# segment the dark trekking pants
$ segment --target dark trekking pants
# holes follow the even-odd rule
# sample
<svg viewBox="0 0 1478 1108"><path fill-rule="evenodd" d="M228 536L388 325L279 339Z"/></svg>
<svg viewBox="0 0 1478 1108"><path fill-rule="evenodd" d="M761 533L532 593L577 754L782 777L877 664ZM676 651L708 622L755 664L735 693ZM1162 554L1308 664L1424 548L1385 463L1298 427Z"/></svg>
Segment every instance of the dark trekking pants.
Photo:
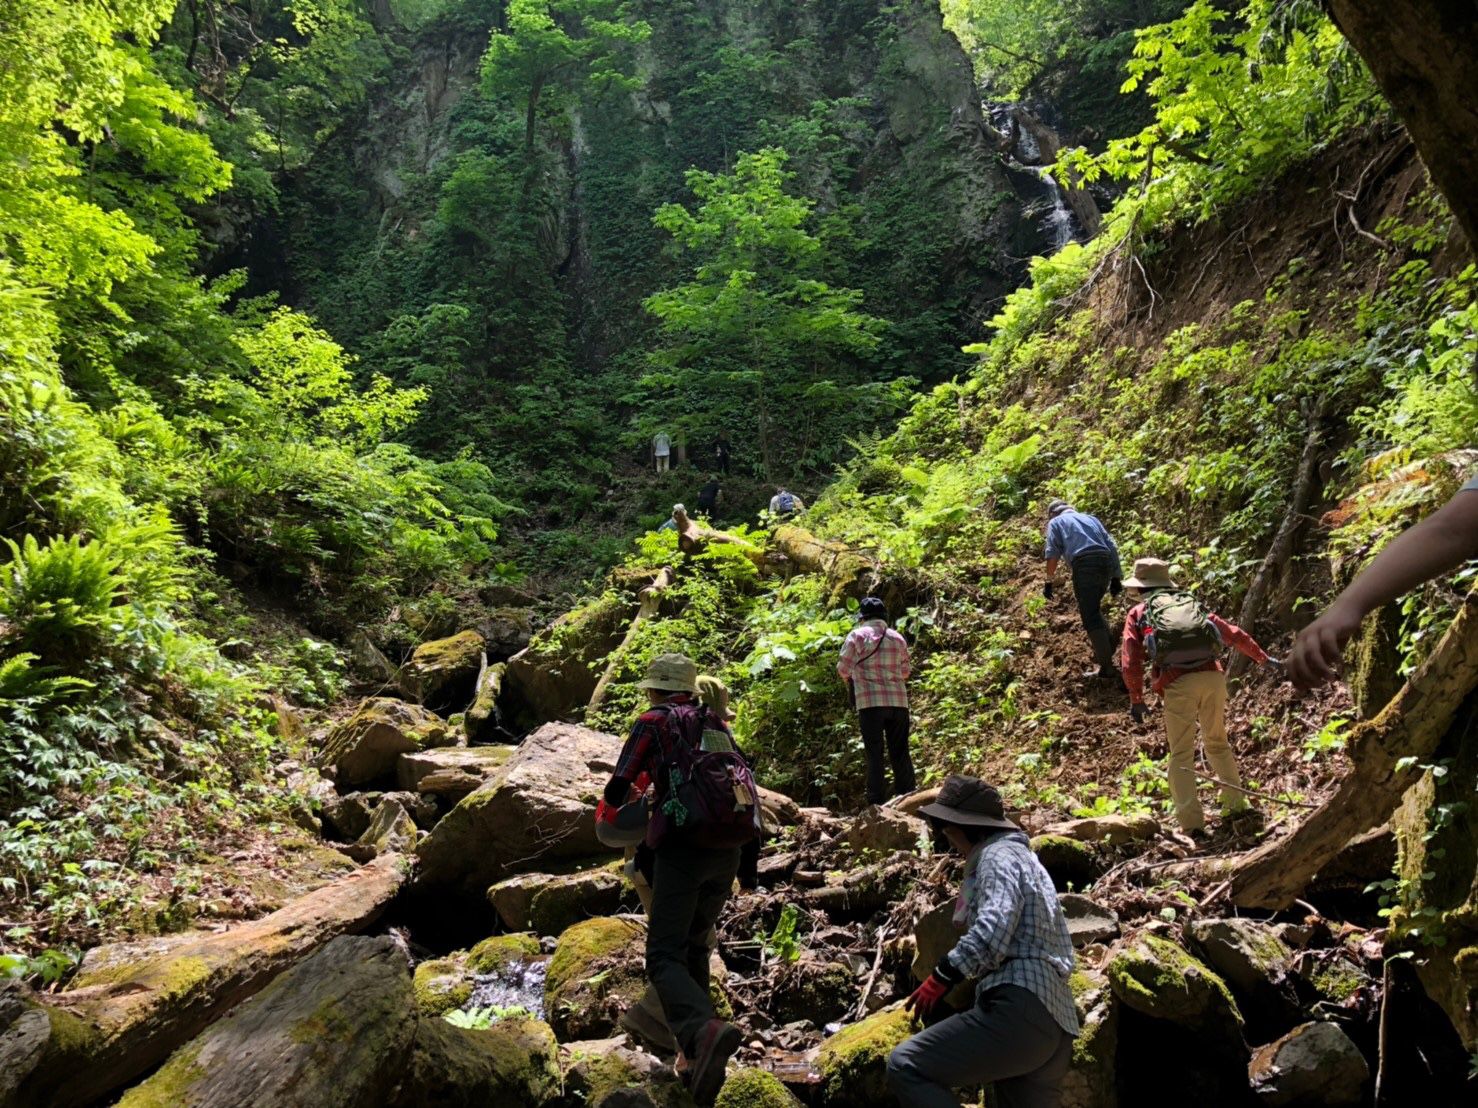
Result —
<svg viewBox="0 0 1478 1108"><path fill-rule="evenodd" d="M709 994L709 934L731 892L739 864L739 848L711 849L670 842L656 849L646 947L646 974L659 995L667 1024L688 1058L694 1057L700 1032L715 1013Z"/></svg>
<svg viewBox="0 0 1478 1108"><path fill-rule="evenodd" d="M858 713L862 739L867 758L866 798L869 804L881 804L891 796L913 792L916 786L915 775L909 750L910 716L906 707L876 707L860 709ZM888 759L891 765L894 789L887 793L883 756L885 740Z"/></svg>
<svg viewBox="0 0 1478 1108"><path fill-rule="evenodd" d="M891 1053L887 1065L888 1082L903 1108L959 1108L960 1101L952 1089L993 1084L994 1104L1002 1108L1058 1108L1062 1082L1071 1062L1073 1038L1063 1030L1032 991L1011 984L991 988L969 1009L941 1021L906 1040Z"/></svg>
<svg viewBox="0 0 1478 1108"><path fill-rule="evenodd" d="M1100 667L1111 668L1115 663L1115 646L1114 637L1102 612L1102 601L1114 573L1114 560L1109 553L1088 552L1077 556L1072 562L1071 569L1074 593L1084 629L1091 643L1095 660Z"/></svg>

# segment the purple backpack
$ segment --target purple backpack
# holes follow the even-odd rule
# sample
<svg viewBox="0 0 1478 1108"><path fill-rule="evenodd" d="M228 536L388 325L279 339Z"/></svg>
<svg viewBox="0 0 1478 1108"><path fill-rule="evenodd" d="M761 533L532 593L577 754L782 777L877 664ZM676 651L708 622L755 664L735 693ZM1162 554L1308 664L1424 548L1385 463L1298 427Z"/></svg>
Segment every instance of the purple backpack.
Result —
<svg viewBox="0 0 1478 1108"><path fill-rule="evenodd" d="M748 764L729 741L729 750L705 750L703 741L708 712L704 706L688 704L664 704L668 726L677 729L679 739L672 744L672 756L654 775L661 783L662 800L654 808L648 830L647 844L655 848L671 840L707 848L731 848L743 845L761 835L762 825L757 787Z"/></svg>

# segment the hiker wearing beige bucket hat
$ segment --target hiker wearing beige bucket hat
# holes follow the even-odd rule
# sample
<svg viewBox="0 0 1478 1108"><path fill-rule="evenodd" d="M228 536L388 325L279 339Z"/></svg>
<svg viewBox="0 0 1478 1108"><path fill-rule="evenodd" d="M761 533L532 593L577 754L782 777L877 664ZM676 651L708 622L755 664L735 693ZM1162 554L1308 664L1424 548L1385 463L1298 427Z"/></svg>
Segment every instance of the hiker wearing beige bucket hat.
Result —
<svg viewBox="0 0 1478 1108"><path fill-rule="evenodd" d="M967 978L979 977L973 1006L929 1025L891 1052L887 1069L889 1084L901 1103L910 1108L958 1108L953 1088L991 1083L998 1103L1016 1108L1057 1105L1080 1025L1068 980L1075 962L1066 921L1051 880L1019 827L1006 818L1000 792L979 778L953 775L946 779L935 801L919 810L967 861L953 919L962 936L908 1000L907 1009L927 1022L944 996Z"/></svg>
<svg viewBox="0 0 1478 1108"><path fill-rule="evenodd" d="M1225 817L1250 811L1246 795L1238 791L1241 784L1237 762L1228 742L1225 719L1226 677L1219 655L1230 646L1254 661L1281 674L1281 664L1267 654L1247 632L1205 608L1193 594L1177 586L1168 563L1156 558L1141 558L1134 563L1134 573L1123 582L1133 604L1126 615L1121 644L1121 665L1135 723L1145 720L1144 669L1149 660L1152 690L1161 696L1169 746L1169 784L1176 818L1183 831L1194 839L1204 836L1205 816L1196 791L1195 761L1197 730L1213 774L1224 784L1220 797Z"/></svg>

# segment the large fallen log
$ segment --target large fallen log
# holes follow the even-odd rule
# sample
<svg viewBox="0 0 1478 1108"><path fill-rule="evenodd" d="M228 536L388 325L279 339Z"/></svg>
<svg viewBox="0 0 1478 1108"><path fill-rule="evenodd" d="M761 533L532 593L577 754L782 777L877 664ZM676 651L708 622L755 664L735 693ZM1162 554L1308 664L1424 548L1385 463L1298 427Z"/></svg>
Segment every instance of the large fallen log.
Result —
<svg viewBox="0 0 1478 1108"><path fill-rule="evenodd" d="M879 576L874 560L838 542L820 539L804 528L794 525L781 525L772 532L770 545L786 557L796 572L823 575L827 583L829 596L833 603L848 596L859 598L865 595L875 586Z"/></svg>
<svg viewBox="0 0 1478 1108"><path fill-rule="evenodd" d="M651 583L638 592L638 608L622 640L609 656L606 667L598 681L586 708L587 717L599 708L614 677L641 624L657 614L664 592L674 581L674 572L671 566L665 566Z"/></svg>
<svg viewBox="0 0 1478 1108"><path fill-rule="evenodd" d="M1457 616L1432 653L1385 709L1353 730L1348 744L1352 768L1333 796L1286 837L1269 842L1248 855L1230 871L1232 901L1244 907L1282 908L1292 903L1321 868L1357 836L1388 820L1407 789L1419 779L1418 763L1434 751L1451 724L1461 703L1478 685L1478 589L1470 592Z"/></svg>
<svg viewBox="0 0 1478 1108"><path fill-rule="evenodd" d="M360 931L377 919L404 883L409 866L400 855L386 855L258 920L214 934L175 936L98 948L90 953L66 991L37 999L33 1010L45 1013L52 1029L44 1050L35 1053L31 1071L12 1085L13 1091L2 1107L43 1104L56 1108L91 1103L151 1069L236 1004L253 995L300 959L339 935ZM0 1058L9 1056L6 1041L12 1030L0 1030Z"/></svg>

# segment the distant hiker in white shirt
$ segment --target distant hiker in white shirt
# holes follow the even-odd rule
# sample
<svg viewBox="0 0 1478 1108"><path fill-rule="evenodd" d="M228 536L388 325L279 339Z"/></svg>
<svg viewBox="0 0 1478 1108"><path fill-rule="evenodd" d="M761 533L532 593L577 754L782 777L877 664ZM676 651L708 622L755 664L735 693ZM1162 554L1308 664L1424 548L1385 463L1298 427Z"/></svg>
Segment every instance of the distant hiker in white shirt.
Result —
<svg viewBox="0 0 1478 1108"><path fill-rule="evenodd" d="M660 431L652 438L652 450L655 462L656 471L660 473L668 471L671 451L671 440L666 432Z"/></svg>

